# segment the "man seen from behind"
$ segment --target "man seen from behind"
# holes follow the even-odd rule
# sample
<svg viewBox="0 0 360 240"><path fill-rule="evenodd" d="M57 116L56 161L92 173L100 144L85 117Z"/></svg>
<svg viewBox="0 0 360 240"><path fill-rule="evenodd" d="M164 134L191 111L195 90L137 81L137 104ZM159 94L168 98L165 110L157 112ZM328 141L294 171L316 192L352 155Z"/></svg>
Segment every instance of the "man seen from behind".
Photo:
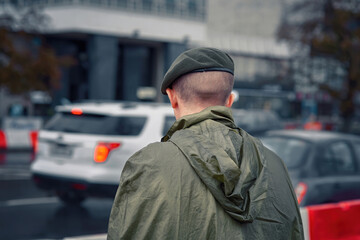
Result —
<svg viewBox="0 0 360 240"><path fill-rule="evenodd" d="M134 154L127 162L123 170L111 213L109 222L108 239L248 239L272 239L277 240L304 239L301 219L295 194L284 163L278 156L262 145L260 141L236 126L232 117L231 106L234 100L232 92L234 81L234 63L229 55L217 49L211 48L195 48L182 53L173 63L164 78L161 88L162 93L168 96L176 118L175 122L161 142L151 144Z"/></svg>

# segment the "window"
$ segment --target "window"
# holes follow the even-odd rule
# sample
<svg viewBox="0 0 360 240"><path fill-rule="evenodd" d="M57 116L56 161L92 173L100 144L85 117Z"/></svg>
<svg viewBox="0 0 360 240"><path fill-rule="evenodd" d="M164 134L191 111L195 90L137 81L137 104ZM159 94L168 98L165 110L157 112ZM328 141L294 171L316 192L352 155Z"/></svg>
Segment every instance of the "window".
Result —
<svg viewBox="0 0 360 240"><path fill-rule="evenodd" d="M71 113L67 113L57 113L46 125L43 129L50 131L59 131L73 133L91 134L108 135L119 135L132 136L139 135L144 126L146 121L146 117L132 116L109 116L96 114L92 114L72 115Z"/></svg>
<svg viewBox="0 0 360 240"><path fill-rule="evenodd" d="M171 14L174 13L175 9L175 1L173 0L166 0L166 7L167 13Z"/></svg>
<svg viewBox="0 0 360 240"><path fill-rule="evenodd" d="M188 4L188 8L189 14L190 16L194 17L196 16L198 11L197 6L197 1L191 0L189 0Z"/></svg>
<svg viewBox="0 0 360 240"><path fill-rule="evenodd" d="M301 164L305 164L306 154L309 150L309 143L298 139L279 137L262 137L261 140L263 144L271 150L275 152L283 160L288 169L299 167Z"/></svg>
<svg viewBox="0 0 360 240"><path fill-rule="evenodd" d="M354 147L357 159L360 160L360 142L355 142L354 145Z"/></svg>
<svg viewBox="0 0 360 240"><path fill-rule="evenodd" d="M325 147L325 151L319 154L321 159L318 163L319 170L322 175L342 175L356 172L355 170L354 160L349 145L344 142L335 142Z"/></svg>
<svg viewBox="0 0 360 240"><path fill-rule="evenodd" d="M142 0L142 4L143 10L147 12L151 12L152 8L152 5L153 1L151 0Z"/></svg>

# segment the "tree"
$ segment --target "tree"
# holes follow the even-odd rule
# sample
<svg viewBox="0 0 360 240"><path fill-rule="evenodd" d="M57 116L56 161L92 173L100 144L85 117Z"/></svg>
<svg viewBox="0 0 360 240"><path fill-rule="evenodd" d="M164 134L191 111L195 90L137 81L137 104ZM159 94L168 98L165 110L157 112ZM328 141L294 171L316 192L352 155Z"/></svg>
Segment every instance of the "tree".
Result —
<svg viewBox="0 0 360 240"><path fill-rule="evenodd" d="M4 11L0 16L0 87L4 87L14 94L21 94L33 90L42 90L47 91L60 87L61 67L72 65L75 61L67 56L56 56L55 52L46 42L46 40L40 32L46 28L49 18L39 10L32 7L23 7L16 2L18 1L13 1L4 7Z"/></svg>
<svg viewBox="0 0 360 240"><path fill-rule="evenodd" d="M278 38L294 43L299 43L305 46L309 46L309 58L319 57L333 59L340 63L346 74L342 88L334 88L330 86L329 82L319 84L319 88L328 92L337 100L340 102L340 112L344 122L344 131L348 131L348 127L355 111L355 95L360 89L360 1L356 0L298 0L288 5L288 10L284 13L278 32Z"/></svg>

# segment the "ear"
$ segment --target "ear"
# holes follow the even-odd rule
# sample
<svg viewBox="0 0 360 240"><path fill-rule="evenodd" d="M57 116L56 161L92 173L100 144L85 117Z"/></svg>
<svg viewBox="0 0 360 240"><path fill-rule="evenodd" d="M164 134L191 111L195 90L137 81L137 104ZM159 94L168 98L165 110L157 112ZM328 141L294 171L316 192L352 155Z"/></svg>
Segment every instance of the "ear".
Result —
<svg viewBox="0 0 360 240"><path fill-rule="evenodd" d="M226 102L225 106L230 108L232 105L235 99L235 95L232 93L231 93L228 98Z"/></svg>
<svg viewBox="0 0 360 240"><path fill-rule="evenodd" d="M166 91L167 94L173 109L177 108L178 106L178 101L177 96L174 91L173 89L169 88L167 88Z"/></svg>

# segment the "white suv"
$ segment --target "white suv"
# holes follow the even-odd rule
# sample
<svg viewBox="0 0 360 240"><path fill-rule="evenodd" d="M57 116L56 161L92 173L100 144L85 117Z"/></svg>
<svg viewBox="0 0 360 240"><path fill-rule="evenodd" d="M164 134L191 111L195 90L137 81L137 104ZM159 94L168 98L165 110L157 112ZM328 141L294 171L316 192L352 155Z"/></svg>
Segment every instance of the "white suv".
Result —
<svg viewBox="0 0 360 240"><path fill-rule="evenodd" d="M63 202L73 204L81 203L87 196L114 197L124 165L128 158L138 150L152 142L159 141L166 133L175 120L170 104L142 103L125 103L86 103L61 106L57 107L57 112L39 133L37 157L31 167L33 178L38 187L50 191L54 191Z"/></svg>

